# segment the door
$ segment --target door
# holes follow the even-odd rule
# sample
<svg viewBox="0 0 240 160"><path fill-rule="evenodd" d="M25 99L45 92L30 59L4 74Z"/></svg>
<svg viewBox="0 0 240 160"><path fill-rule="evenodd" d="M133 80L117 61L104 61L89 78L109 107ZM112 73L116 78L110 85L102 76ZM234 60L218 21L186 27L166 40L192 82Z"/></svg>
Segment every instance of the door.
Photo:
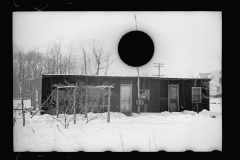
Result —
<svg viewBox="0 0 240 160"><path fill-rule="evenodd" d="M179 86L177 85L169 85L168 88L168 108L169 112L179 112Z"/></svg>
<svg viewBox="0 0 240 160"><path fill-rule="evenodd" d="M132 85L130 84L121 84L120 91L120 112L122 112L127 113L132 112Z"/></svg>

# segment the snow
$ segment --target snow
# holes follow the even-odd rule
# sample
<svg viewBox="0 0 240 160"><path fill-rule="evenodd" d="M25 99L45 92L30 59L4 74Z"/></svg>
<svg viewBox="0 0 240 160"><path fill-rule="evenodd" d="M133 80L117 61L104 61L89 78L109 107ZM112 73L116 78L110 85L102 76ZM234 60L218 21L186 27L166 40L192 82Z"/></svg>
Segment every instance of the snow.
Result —
<svg viewBox="0 0 240 160"><path fill-rule="evenodd" d="M213 112L217 112L221 113L222 111L222 105L220 104L210 104L210 111Z"/></svg>
<svg viewBox="0 0 240 160"><path fill-rule="evenodd" d="M95 151L99 152L104 151L117 151L115 152L134 151L153 152L162 150L167 151L184 151L188 150L197 151L208 151L217 150L222 151L222 117L220 113L204 110L198 114L192 111L177 112L145 113L138 114L134 112L132 116L127 116L121 113L115 112L111 112L110 123L107 123L107 113L104 113L96 119L91 121L86 124L86 118L81 114L77 114L76 119L76 125L71 121L68 129L65 129L61 123L52 118L52 116L47 114L31 118L30 114L26 113L26 126L22 127L22 121L21 117L17 117L14 127L14 152L31 151L39 151L43 152L47 151L61 151L66 152L83 151L90 152ZM89 118L90 118L97 114L92 113L88 113ZM59 115L60 120L63 115Z"/></svg>
<svg viewBox="0 0 240 160"><path fill-rule="evenodd" d="M222 104L222 98L216 98L210 97L209 101L211 105L212 104Z"/></svg>
<svg viewBox="0 0 240 160"><path fill-rule="evenodd" d="M213 112L217 112L222 113L222 98L213 98L211 97L209 101L210 101L210 111Z"/></svg>

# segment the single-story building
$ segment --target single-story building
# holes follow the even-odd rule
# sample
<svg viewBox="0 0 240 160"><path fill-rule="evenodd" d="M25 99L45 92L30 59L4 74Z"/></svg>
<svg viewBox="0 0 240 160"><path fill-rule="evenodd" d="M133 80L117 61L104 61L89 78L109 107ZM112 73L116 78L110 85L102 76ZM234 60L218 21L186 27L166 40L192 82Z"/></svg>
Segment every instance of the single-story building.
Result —
<svg viewBox="0 0 240 160"><path fill-rule="evenodd" d="M205 89L206 88L201 86L202 81L209 83L209 79L191 78L175 78L143 77L139 77L140 81L140 95L144 100L144 106L141 106L140 111L143 112L164 112L162 111L179 112L186 110L193 111L196 104L199 106L198 112L204 109L209 110L209 99L205 99L201 94L208 94ZM73 84L78 81L82 81L87 85L102 85L107 83L114 86L111 90L113 94L112 95L110 105L111 105L110 110L112 112L138 112L138 106L136 105L136 101L138 98L138 76L125 77L127 76L107 76L85 75L73 75L51 74L46 74L39 77L31 80L30 84L31 86L31 104L34 108L43 109L41 107L48 97L54 89L54 85L62 84L66 84L66 82Z"/></svg>

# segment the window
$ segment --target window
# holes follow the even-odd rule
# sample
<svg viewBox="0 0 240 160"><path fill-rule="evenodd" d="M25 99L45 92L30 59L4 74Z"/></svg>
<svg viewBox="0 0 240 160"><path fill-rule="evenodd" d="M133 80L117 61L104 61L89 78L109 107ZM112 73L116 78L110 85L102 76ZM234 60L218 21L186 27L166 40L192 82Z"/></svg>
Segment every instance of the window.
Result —
<svg viewBox="0 0 240 160"><path fill-rule="evenodd" d="M220 86L217 86L217 92L220 92Z"/></svg>
<svg viewBox="0 0 240 160"><path fill-rule="evenodd" d="M201 103L201 98L202 100L201 95L201 87L192 87L192 102L195 103Z"/></svg>
<svg viewBox="0 0 240 160"><path fill-rule="evenodd" d="M222 77L219 77L219 83L222 83Z"/></svg>

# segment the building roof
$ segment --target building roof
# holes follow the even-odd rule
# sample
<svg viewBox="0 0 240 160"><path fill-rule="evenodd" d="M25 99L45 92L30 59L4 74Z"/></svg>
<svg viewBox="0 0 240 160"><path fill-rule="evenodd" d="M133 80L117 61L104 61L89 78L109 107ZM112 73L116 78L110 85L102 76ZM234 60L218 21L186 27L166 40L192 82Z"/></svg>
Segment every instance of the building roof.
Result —
<svg viewBox="0 0 240 160"><path fill-rule="evenodd" d="M138 76L119 76L105 75L85 75L69 74L43 74L42 77L51 77L55 76L53 77L64 76L80 76L95 77L103 77L118 78L138 78ZM202 79L206 80L206 78L177 78L161 77L162 78L149 76L148 77L144 76L139 76L141 78L159 79L168 80L197 80Z"/></svg>
<svg viewBox="0 0 240 160"><path fill-rule="evenodd" d="M199 73L199 76L197 77L202 78L209 78L209 75L211 75L211 73Z"/></svg>
<svg viewBox="0 0 240 160"><path fill-rule="evenodd" d="M210 77L211 78L217 77L218 75L221 76L222 71L218 70L214 71L212 71Z"/></svg>
<svg viewBox="0 0 240 160"><path fill-rule="evenodd" d="M68 85L57 84L53 85L53 87L62 88L76 88L79 86L75 85ZM105 85L91 86L86 85L85 87L90 88L114 88L114 86L112 85Z"/></svg>

